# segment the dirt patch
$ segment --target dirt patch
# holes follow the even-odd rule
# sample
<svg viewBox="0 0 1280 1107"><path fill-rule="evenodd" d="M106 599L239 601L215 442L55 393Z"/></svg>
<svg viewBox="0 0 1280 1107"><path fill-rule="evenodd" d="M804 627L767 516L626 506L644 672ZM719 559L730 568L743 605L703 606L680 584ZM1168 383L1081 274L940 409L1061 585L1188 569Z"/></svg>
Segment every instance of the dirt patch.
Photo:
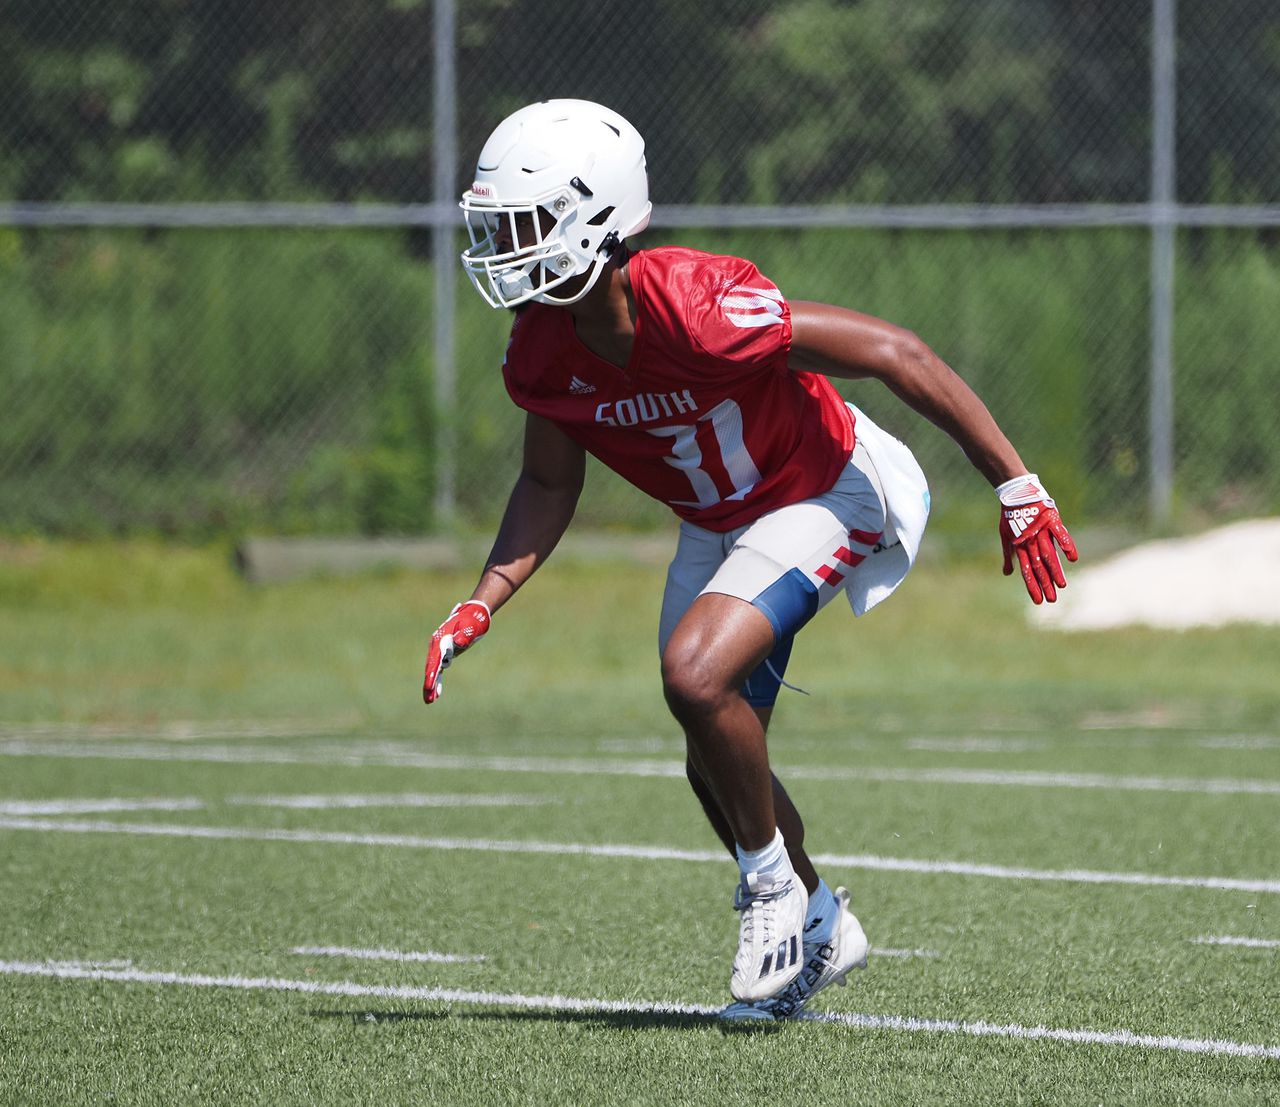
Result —
<svg viewBox="0 0 1280 1107"><path fill-rule="evenodd" d="M1058 604L1033 609L1030 617L1033 624L1057 630L1093 630L1135 625L1172 629L1220 626L1240 622L1280 625L1280 519L1257 519L1233 524L1194 537L1147 542L1094 566L1068 567L1069 587L1061 593Z"/></svg>

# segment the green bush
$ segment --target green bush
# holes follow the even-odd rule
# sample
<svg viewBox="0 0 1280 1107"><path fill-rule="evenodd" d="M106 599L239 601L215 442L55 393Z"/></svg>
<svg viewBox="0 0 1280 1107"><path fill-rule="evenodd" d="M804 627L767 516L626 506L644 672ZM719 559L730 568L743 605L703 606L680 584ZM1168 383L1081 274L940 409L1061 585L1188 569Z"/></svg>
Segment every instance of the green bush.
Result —
<svg viewBox="0 0 1280 1107"><path fill-rule="evenodd" d="M404 533L431 529L439 465L432 363L432 274L402 230L127 230L0 231L0 526L7 533L170 532L188 534L235 531ZM752 258L792 298L838 302L910 327L932 344L982 395L1021 451L1077 520L1127 516L1147 501L1148 237L1142 229L1064 231L689 231L665 239ZM1177 486L1183 511L1221 513L1280 509L1280 444L1271 430L1277 382L1272 353L1280 344L1280 255L1252 233L1225 230L1182 239L1177 274ZM460 280L452 467L462 521L488 528L499 516L519 461L521 417L505 396L500 367L509 319L485 307ZM955 446L873 382L851 382L841 390L916 450L930 476L940 519L966 519L990 508L987 490ZM666 511L593 466L579 517L601 526L650 526Z"/></svg>
<svg viewBox="0 0 1280 1107"><path fill-rule="evenodd" d="M0 416L0 510L8 530L203 530L250 525L310 529L319 523L345 530L378 525L386 511L366 502L383 494L333 479L335 450L372 485L385 488L387 464L378 451L412 442L427 473L431 412L424 404L431 283L427 267L405 256L399 233L288 231L192 231L157 233L92 230L35 234L24 248L0 247L0 359L7 402ZM314 494L328 480L337 502ZM406 478L414 468L398 461L393 468ZM423 504L431 503L430 486L420 490ZM419 512L414 526L430 522Z"/></svg>

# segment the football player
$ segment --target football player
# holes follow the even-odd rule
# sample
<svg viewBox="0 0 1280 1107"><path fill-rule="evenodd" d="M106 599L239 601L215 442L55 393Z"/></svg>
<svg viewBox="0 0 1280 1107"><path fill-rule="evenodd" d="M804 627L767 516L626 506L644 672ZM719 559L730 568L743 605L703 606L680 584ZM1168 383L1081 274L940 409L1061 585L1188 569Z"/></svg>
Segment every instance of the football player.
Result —
<svg viewBox="0 0 1280 1107"><path fill-rule="evenodd" d="M715 831L738 862L739 945L731 972L729 1017L769 1019L796 1014L818 991L865 964L868 944L843 888L829 889L806 854L801 817L769 766L765 735L795 635L826 603L843 593L857 615L885 599L905 577L919 549L929 509L928 484L909 450L840 397L827 377L878 379L913 409L945 430L997 491L1005 574L1016 558L1032 602L1053 601L1066 582L1054 542L1072 562L1078 555L1051 499L972 390L914 333L843 307L790 300L749 261L677 247L630 250L626 240L645 228L651 215L643 138L627 120L608 108L576 99L528 105L500 123L480 152L475 178L460 202L471 242L461 261L479 294L493 307L516 309L503 370L508 393L526 413L523 463L488 561L470 598L457 605L431 638L423 686L426 703L439 698L443 668L489 629L491 619L546 559L570 523L582 487L586 452L673 510L681 522L659 621L663 694L686 735L688 778Z"/></svg>

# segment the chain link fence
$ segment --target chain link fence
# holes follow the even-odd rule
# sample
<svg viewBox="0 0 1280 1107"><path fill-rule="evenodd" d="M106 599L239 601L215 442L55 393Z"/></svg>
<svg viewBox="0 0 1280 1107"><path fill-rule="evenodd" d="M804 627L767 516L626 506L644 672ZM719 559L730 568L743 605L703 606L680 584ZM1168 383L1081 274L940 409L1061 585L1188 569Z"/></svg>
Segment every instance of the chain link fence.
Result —
<svg viewBox="0 0 1280 1107"><path fill-rule="evenodd" d="M388 0L372 3L238 5L212 0L10 0L0 15L0 531L22 532L236 531L410 533L495 521L517 469L522 416L505 397L499 370L508 322L475 297L451 261L463 246L453 201L491 127L522 103L560 95L599 100L624 113L646 134L656 214L640 245L677 242L752 258L793 298L840 302L915 329L974 385L1075 519L1129 518L1143 509L1159 524L1280 510L1280 446L1274 433L1280 341L1280 11L1260 0L994 0L810 0L561 4L540 0ZM988 509L990 496L954 446L872 383L844 391L915 448L929 472L941 521ZM596 525L649 525L665 510L593 470L581 514Z"/></svg>

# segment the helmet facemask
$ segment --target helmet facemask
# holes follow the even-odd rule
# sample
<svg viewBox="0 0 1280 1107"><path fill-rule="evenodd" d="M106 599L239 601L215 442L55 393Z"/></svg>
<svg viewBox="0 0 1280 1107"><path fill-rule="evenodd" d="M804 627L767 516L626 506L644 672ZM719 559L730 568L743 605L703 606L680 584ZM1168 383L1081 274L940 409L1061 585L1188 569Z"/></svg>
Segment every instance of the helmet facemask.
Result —
<svg viewBox="0 0 1280 1107"><path fill-rule="evenodd" d="M534 298L547 303L563 306L580 300L591 288L616 247L619 236L608 228L611 207L598 212L588 210L582 201L591 199L576 188L560 189L518 204L486 199L468 190L461 203L471 245L462 256L463 266L481 296L493 307L512 307ZM584 274L588 277L582 287L558 296L551 291ZM583 222L589 214L593 223Z"/></svg>

